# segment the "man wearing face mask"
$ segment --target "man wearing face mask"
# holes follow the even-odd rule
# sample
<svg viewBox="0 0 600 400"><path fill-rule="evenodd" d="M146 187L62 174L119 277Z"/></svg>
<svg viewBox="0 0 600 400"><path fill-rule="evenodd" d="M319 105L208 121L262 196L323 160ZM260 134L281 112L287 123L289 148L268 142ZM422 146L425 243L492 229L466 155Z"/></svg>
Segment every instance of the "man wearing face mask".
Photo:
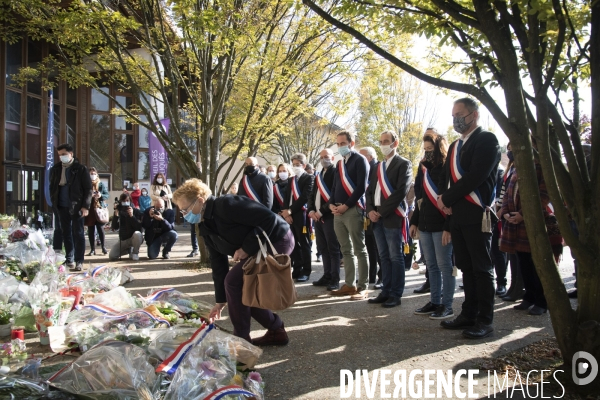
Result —
<svg viewBox="0 0 600 400"><path fill-rule="evenodd" d="M278 168L274 165L270 165L266 167L267 175L271 180L274 183L277 179L276 180L277 176L276 169Z"/></svg>
<svg viewBox="0 0 600 400"><path fill-rule="evenodd" d="M316 239L317 248L322 256L323 262L324 275L317 281L312 282L314 286L326 286L328 291L339 290L340 268L340 263L341 257L339 243L335 234L334 225L334 218L332 213L328 206L328 202L331 195L331 190L337 170L333 162L333 152L329 149L325 149L320 152L320 162L322 166L322 170L316 173L314 188L309 198L308 205L309 217L313 220Z"/></svg>
<svg viewBox="0 0 600 400"><path fill-rule="evenodd" d="M442 327L449 329L461 329L464 337L475 339L487 337L493 332L493 318L495 294L493 264L490 256L491 238L491 224L496 223L494 212L488 209L494 199L497 169L500 158L500 148L496 136L478 125L479 114L477 102L469 98L463 98L455 101L452 111L454 128L462 137L450 145L444 173L446 183L440 186L437 200L438 208L449 215L450 233L444 232L442 238L443 245L451 241L454 249L456 266L462 270L464 291L465 296L461 314L454 320L441 322Z"/></svg>
<svg viewBox="0 0 600 400"><path fill-rule="evenodd" d="M400 305L405 283L405 275L404 260L405 248L408 244L408 215L409 211L406 199L412 180L412 166L410 161L397 155L398 138L392 131L384 131L380 137L380 148L385 158L376 168L370 172L369 187L366 194L367 214L373 225L373 231L380 255L383 287L379 295L375 298L369 299L369 303L380 304L384 307L389 308Z"/></svg>
<svg viewBox="0 0 600 400"><path fill-rule="evenodd" d="M122 193L119 198L119 204L114 206L114 216L112 220L111 226L114 231L118 230L119 238L119 242L112 247L109 253L109 260L116 260L125 255L129 255L130 260L139 261L139 249L143 242L143 236L141 231L143 214L139 209L133 207L131 200L131 195L128 193Z"/></svg>
<svg viewBox="0 0 600 400"><path fill-rule="evenodd" d="M178 237L174 224L175 214L172 209L165 209L165 204L163 199L159 198L154 201L154 205L145 211L142 220L142 225L145 230L145 240L148 247L148 259L156 259L160 251L161 245L165 244L161 255L163 259L171 258L169 254Z"/></svg>
<svg viewBox="0 0 600 400"><path fill-rule="evenodd" d="M267 208L271 209L273 204L273 184L270 177L260 171L256 157L249 157L245 160L244 175L239 183L238 195L248 197L266 206Z"/></svg>
<svg viewBox="0 0 600 400"><path fill-rule="evenodd" d="M66 265L76 271L81 271L83 266L85 249L84 218L88 215L92 197L92 184L89 172L86 167L73 157L73 147L69 144L60 144L57 149L61 162L54 165L50 172L50 192L52 205L59 216L59 222L66 253Z"/></svg>
<svg viewBox="0 0 600 400"><path fill-rule="evenodd" d="M311 250L309 240L310 231L309 227L310 221L307 214L307 204L309 196L313 189L314 181L314 176L305 172L306 162L306 155L299 153L292 155L292 169L295 175L288 184L284 197L287 208L281 211L281 216L290 224L295 240L295 247L291 255L293 271L292 276L298 282L304 282L308 281L312 270L311 261Z"/></svg>
<svg viewBox="0 0 600 400"><path fill-rule="evenodd" d="M354 135L346 131L340 131L335 138L339 153L343 158L337 165L337 172L335 176L330 199L328 203L334 217L334 229L340 245L344 260L345 278L345 284L338 290L330 292L335 296L351 296L351 299L359 300L367 298L368 280L368 270L367 253L365 245L364 224L365 226L364 213L365 207L364 198L369 172L369 164L365 158L354 150L355 141ZM358 279L356 279L356 266L355 255L358 262Z"/></svg>

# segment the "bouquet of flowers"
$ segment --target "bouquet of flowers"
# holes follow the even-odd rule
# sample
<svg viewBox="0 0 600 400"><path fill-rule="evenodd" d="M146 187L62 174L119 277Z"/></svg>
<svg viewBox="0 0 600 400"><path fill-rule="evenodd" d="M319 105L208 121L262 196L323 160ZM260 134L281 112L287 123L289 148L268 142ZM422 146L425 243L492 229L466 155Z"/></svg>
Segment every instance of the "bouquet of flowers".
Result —
<svg viewBox="0 0 600 400"><path fill-rule="evenodd" d="M25 274L22 271L20 267L20 262L14 257L10 257L1 261L2 265L0 269L6 273L15 277L18 281L22 281Z"/></svg>
<svg viewBox="0 0 600 400"><path fill-rule="evenodd" d="M36 303L32 303L33 312L36 324L36 327L40 335L40 343L43 345L48 345L50 344L48 332L49 327L58 325L61 305L61 297L56 293L45 293L44 296L38 298Z"/></svg>
<svg viewBox="0 0 600 400"><path fill-rule="evenodd" d="M9 359L17 359L23 362L27 357L26 346L24 341L20 339L15 339L10 342L2 344L0 348L0 353L1 357L6 364Z"/></svg>
<svg viewBox="0 0 600 400"><path fill-rule="evenodd" d="M6 325L11 323L19 308L20 308L20 304L12 304L0 302L0 325Z"/></svg>

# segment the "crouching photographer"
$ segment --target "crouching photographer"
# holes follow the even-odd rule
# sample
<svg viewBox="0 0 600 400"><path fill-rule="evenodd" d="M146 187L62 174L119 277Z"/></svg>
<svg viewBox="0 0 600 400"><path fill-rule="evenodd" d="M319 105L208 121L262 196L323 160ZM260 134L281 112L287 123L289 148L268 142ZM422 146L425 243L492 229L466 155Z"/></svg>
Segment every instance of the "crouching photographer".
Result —
<svg viewBox="0 0 600 400"><path fill-rule="evenodd" d="M174 224L175 214L172 209L165 209L165 202L161 197L154 200L153 206L144 211L142 222L145 231L145 238L148 249L148 258L153 259L157 258L162 245L165 244L161 255L165 260L170 258L169 254L178 237Z"/></svg>
<svg viewBox="0 0 600 400"><path fill-rule="evenodd" d="M109 255L110 260L117 260L123 255L129 254L129 258L135 261L139 261L139 249L143 241L143 236L141 232L143 214L137 209L133 208L130 194L125 192L119 196L119 201L114 203L114 215L111 226L113 230L119 230L119 242L114 245L111 249Z"/></svg>

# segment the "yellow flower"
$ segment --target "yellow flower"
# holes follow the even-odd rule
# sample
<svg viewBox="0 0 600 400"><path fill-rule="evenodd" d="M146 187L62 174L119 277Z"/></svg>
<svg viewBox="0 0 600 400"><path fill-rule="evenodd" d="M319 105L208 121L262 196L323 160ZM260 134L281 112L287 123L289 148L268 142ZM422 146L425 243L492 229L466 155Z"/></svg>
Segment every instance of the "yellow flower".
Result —
<svg viewBox="0 0 600 400"><path fill-rule="evenodd" d="M236 374L232 379L230 384L235 385L237 385L243 387L244 383L243 378L238 374Z"/></svg>

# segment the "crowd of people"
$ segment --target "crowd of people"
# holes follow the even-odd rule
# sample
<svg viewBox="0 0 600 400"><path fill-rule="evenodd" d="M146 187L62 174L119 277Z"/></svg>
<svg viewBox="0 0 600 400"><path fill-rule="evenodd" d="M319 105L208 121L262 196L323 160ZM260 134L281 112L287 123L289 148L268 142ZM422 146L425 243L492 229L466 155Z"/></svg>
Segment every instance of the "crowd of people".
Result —
<svg viewBox="0 0 600 400"><path fill-rule="evenodd" d="M431 292L428 302L413 313L441 321L442 328L461 331L464 337L475 339L487 337L493 332L495 295L506 301L522 301L513 308L540 316L548 310L542 286L536 272L523 219L516 171L509 143L507 155L510 163L504 168L500 165L501 151L496 135L480 127L478 104L470 98L455 100L452 111L454 130L462 136L451 144L433 128L427 128L423 136L423 154L413 180L413 164L399 154L397 134L388 130L380 134L379 147L384 157L379 161L373 147L355 148L355 135L346 131L337 132L336 143L341 160L335 163L333 150L326 148L319 153L320 170L309 164L304 154L294 154L289 163L260 167L255 157L246 158L242 180L217 197L200 179L190 179L172 194L162 173L155 176L149 191L135 184L132 193L124 191L115 205L112 227L119 230L119 242L110 249L109 256L113 260L128 254L132 260L138 260L141 245L146 241L148 258L157 258L162 248L162 257L167 258L178 237L174 227L174 203L191 227L192 257L198 254L197 236L203 238L209 252L215 287L216 303L211 313L211 319L218 319L227 304L235 334L259 345L284 345L289 341L282 319L271 311L243 306L241 299L244 261L258 252L257 229L264 232L279 253L291 255L292 279L299 283L311 281L313 239L323 264L323 274L311 284L323 288L332 296L344 296L388 308L400 306L406 285L405 274L410 269L417 239L426 271L426 282L416 293ZM84 252L83 219L94 207L105 204L109 194L92 167L89 171L77 162L69 145L62 145L57 148L62 161L52 168L53 202L60 225L55 234L55 247L64 240L68 265L80 270ZM562 237L553 213L540 168L536 165L539 186L549 238L558 258L562 251ZM458 310L454 303L456 280L460 270L465 298ZM250 318L259 322L268 332L260 339L250 339ZM95 231L102 231L98 221L90 221L88 232L93 255ZM380 292L370 298L370 284ZM99 235L102 251L105 255L104 235ZM511 273L510 289L506 278L509 264ZM237 263L229 269L229 256Z"/></svg>

